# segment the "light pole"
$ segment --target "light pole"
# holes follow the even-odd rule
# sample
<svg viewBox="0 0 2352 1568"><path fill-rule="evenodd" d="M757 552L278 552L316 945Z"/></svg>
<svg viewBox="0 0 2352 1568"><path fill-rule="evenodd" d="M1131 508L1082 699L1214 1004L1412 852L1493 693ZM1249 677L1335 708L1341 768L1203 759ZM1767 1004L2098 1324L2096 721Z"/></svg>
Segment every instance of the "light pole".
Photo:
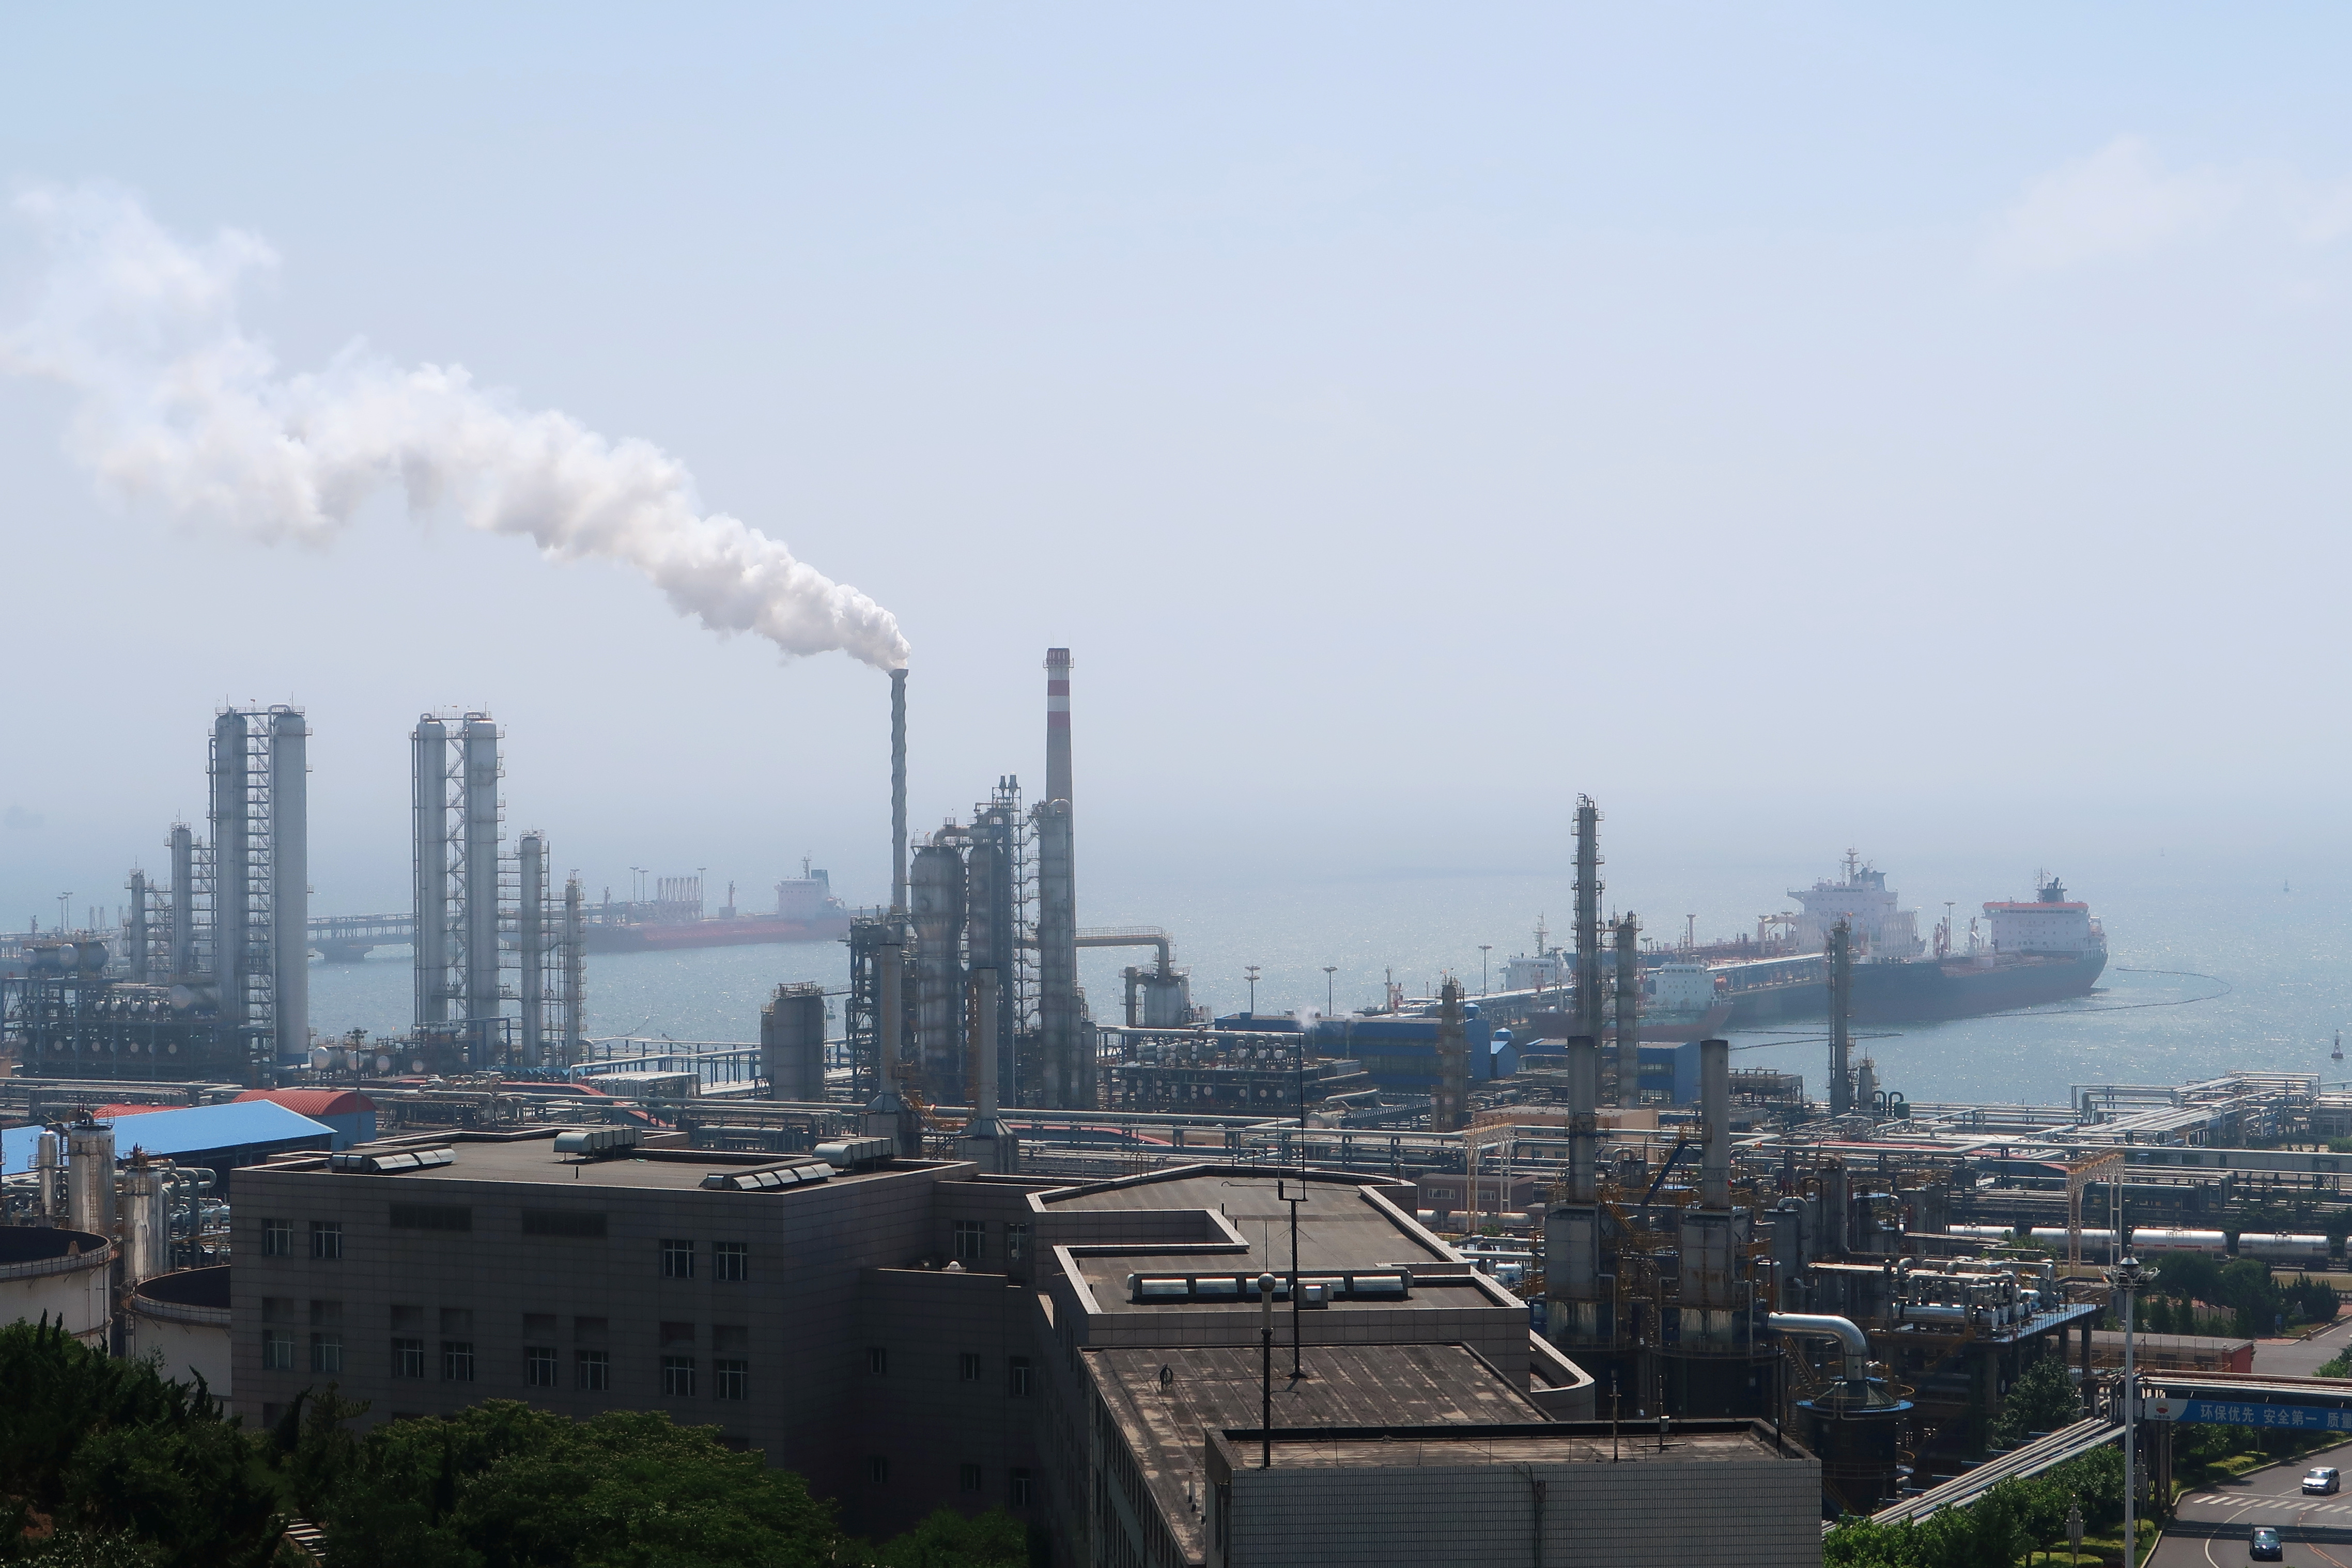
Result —
<svg viewBox="0 0 2352 1568"><path fill-rule="evenodd" d="M2137 1385L2136 1381L2134 1295L2144 1275L2137 1260L2126 1255L2107 1273L2111 1283L2124 1294L2124 1440L2125 1469L2123 1535L2125 1563L2135 1564L2137 1486L2136 1447Z"/></svg>
<svg viewBox="0 0 2352 1568"><path fill-rule="evenodd" d="M1327 976L1327 1002L1326 1018L1332 1016L1336 1011L1334 1000L1334 982L1332 978L1336 972L1336 966L1323 966L1323 971Z"/></svg>
<svg viewBox="0 0 2352 1568"><path fill-rule="evenodd" d="M1487 956L1491 950L1492 944L1480 944L1479 948L1482 955L1482 977L1481 997L1488 994L1489 971Z"/></svg>
<svg viewBox="0 0 2352 1568"><path fill-rule="evenodd" d="M1249 988L1249 998L1248 1011L1250 1017L1255 1018L1255 988L1260 977L1260 967L1255 965L1245 966L1245 976Z"/></svg>

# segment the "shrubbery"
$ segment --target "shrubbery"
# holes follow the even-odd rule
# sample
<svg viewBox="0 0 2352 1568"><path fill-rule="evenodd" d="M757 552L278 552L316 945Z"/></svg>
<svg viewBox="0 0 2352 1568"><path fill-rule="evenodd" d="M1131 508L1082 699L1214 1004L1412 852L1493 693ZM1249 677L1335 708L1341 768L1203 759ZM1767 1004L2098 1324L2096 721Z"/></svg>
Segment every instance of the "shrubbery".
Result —
<svg viewBox="0 0 2352 1568"><path fill-rule="evenodd" d="M356 1436L344 1424L362 1410L328 1393L299 1402L269 1434L247 1434L207 1393L165 1381L148 1364L110 1359L48 1326L0 1327L0 1563L55 1568L263 1568L309 1560L281 1542L287 1516L298 1514L322 1527L335 1568L1022 1568L1030 1557L1024 1526L1001 1511L972 1520L947 1510L877 1551L838 1532L831 1504L811 1497L801 1478L723 1447L713 1429L677 1427L666 1415L614 1411L580 1423L513 1402L489 1401L448 1418L394 1422Z"/></svg>
<svg viewBox="0 0 2352 1568"><path fill-rule="evenodd" d="M2122 1454L2110 1446L2032 1478L2001 1481L1969 1508L1942 1510L1922 1521L1884 1526L1860 1518L1842 1521L1824 1537L1824 1568L2011 1568L2027 1550L2063 1537L2068 1510L2079 1498L2088 1531L2095 1532L2120 1521L2123 1498Z"/></svg>

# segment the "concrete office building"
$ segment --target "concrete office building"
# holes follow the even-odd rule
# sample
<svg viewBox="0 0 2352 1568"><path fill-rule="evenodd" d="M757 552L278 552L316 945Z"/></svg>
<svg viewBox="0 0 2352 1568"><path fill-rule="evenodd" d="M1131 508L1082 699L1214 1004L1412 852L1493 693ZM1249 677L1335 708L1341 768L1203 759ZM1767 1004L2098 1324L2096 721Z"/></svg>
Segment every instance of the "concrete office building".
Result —
<svg viewBox="0 0 2352 1568"><path fill-rule="evenodd" d="M333 1380L380 1419L446 1413L486 1397L514 1397L576 1416L611 1408L660 1408L763 1452L841 1502L845 1525L870 1537L906 1530L936 1507L1008 1507L1050 1532L1057 1563L1207 1563L1220 1528L1276 1520L1283 1510L1218 1472L1217 1444L1257 1425L1264 1272L1276 1274L1276 1429L1285 1444L1306 1429L1564 1432L1594 1415L1591 1381L1529 1331L1526 1306L1414 1222L1408 1183L1313 1172L1298 1210L1299 1303L1290 1301L1290 1198L1301 1194L1299 1172L1204 1166L1078 1186L984 1174L975 1164L887 1158L887 1146L846 1145L834 1156L719 1154L661 1137L604 1155L558 1152L554 1132L378 1145L239 1171L234 1404L250 1418L270 1420L302 1389ZM1799 1491L1818 1487L1818 1466L1795 1452L1773 1461ZM1738 1491L1711 1485L1690 1507L1734 1509ZM1256 1547L1221 1561L1270 1562Z"/></svg>

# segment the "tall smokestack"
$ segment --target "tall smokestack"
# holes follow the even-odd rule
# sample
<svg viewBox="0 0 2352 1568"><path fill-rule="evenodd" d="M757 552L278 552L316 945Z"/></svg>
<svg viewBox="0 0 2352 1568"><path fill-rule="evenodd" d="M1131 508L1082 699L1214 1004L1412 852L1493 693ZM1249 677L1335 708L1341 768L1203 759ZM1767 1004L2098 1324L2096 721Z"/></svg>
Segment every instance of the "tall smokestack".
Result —
<svg viewBox="0 0 2352 1568"><path fill-rule="evenodd" d="M1069 696L1070 653L1068 648L1050 648L1046 655L1047 753L1045 800L1072 800L1072 776Z"/></svg>
<svg viewBox="0 0 2352 1568"><path fill-rule="evenodd" d="M1614 928L1616 973L1615 996L1619 1105L1633 1106L1640 1102L1639 1009L1640 970L1637 922L1630 911L1621 918Z"/></svg>
<svg viewBox="0 0 2352 1568"><path fill-rule="evenodd" d="M890 909L896 913L908 909L906 692L907 670L902 666L891 670L892 821L892 874Z"/></svg>
<svg viewBox="0 0 2352 1568"><path fill-rule="evenodd" d="M217 716L213 737L212 821L215 865L213 978L218 988L221 1010L234 1030L242 1030L254 1021L247 988L253 943L250 871L247 727L245 715L231 709ZM240 1033L238 1050L246 1051L249 1043Z"/></svg>
<svg viewBox="0 0 2352 1568"><path fill-rule="evenodd" d="M1841 917L1831 933L1828 959L1831 1068L1829 1092L1830 1114L1842 1117L1853 1109L1853 1085L1850 1069L1850 1023L1852 1004L1853 958L1852 931L1848 921Z"/></svg>
<svg viewBox="0 0 2352 1568"><path fill-rule="evenodd" d="M1575 1034L1599 1040L1604 1032L1601 974L1600 900L1602 888L1598 871L1597 829L1600 814L1591 797L1580 797L1576 815L1576 916L1575 937L1577 1001Z"/></svg>

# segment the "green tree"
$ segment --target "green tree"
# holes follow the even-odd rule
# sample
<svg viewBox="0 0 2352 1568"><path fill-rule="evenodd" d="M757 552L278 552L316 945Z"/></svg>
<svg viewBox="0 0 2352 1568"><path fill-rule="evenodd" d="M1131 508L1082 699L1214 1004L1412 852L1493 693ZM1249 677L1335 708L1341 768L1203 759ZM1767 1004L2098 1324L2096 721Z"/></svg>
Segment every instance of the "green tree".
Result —
<svg viewBox="0 0 2352 1568"><path fill-rule="evenodd" d="M877 1560L887 1568L1025 1568L1030 1560L1027 1531L1021 1521L1001 1508L972 1517L942 1507L915 1529L883 1544Z"/></svg>
<svg viewBox="0 0 2352 1568"><path fill-rule="evenodd" d="M360 1441L320 1516L336 1568L798 1568L833 1562L841 1544L829 1505L812 1498L799 1476L768 1468L760 1455L727 1450L713 1429L678 1427L660 1413L609 1412L580 1423L510 1401L491 1401L440 1420L409 1420L377 1427Z"/></svg>
<svg viewBox="0 0 2352 1568"><path fill-rule="evenodd" d="M46 1516L58 1534L54 1562L153 1563L159 1568L259 1568L276 1557L283 1532L274 1479L249 1440L199 1380L194 1389L162 1378L149 1363L116 1359L82 1345L53 1323L0 1327L0 1490L14 1525L0 1542L0 1552L17 1551L29 1516Z"/></svg>
<svg viewBox="0 0 2352 1568"><path fill-rule="evenodd" d="M2079 1418L2081 1401L2075 1384L2060 1354L2039 1357L2019 1377L2011 1386L1991 1431L1995 1440L2008 1446L2021 1442L2032 1432L2051 1432Z"/></svg>

